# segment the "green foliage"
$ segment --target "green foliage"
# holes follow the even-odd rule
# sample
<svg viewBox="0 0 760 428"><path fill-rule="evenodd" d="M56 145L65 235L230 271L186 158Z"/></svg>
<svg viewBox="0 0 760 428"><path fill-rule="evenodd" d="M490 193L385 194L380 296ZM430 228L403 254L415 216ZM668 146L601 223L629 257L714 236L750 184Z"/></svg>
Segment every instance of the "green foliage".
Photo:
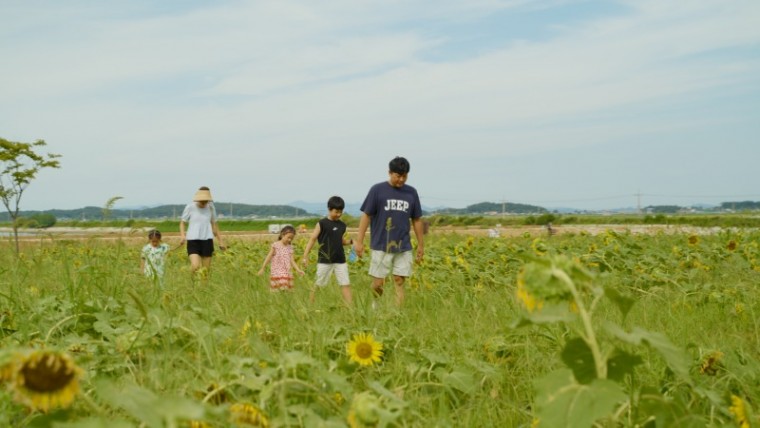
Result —
<svg viewBox="0 0 760 428"><path fill-rule="evenodd" d="M47 168L59 168L61 163L57 160L61 155L52 154L40 155L35 150L47 145L42 139L32 143L11 142L0 137L0 198L13 224L14 235L16 246L15 251L19 253L18 235L17 231L18 227L17 221L19 217L20 204L23 194L27 187L36 177L40 170Z"/></svg>
<svg viewBox="0 0 760 428"><path fill-rule="evenodd" d="M537 390L538 416L541 426L553 427L584 428L591 427L595 421L612 413L620 401L626 400L626 396L620 384L604 379L593 379L587 384L578 383L570 370L561 369L547 375L537 382Z"/></svg>
<svg viewBox="0 0 760 428"><path fill-rule="evenodd" d="M337 284L320 289L315 302L308 302L316 267L309 265L306 277L297 277L294 293L269 293L268 278L255 275L274 237L259 240L227 239L228 251L215 254L210 277L202 283L191 281L186 254L180 249L169 253L163 289L143 277L137 268L144 239L105 240L65 238L28 241L19 258L0 250L0 369L5 368L4 353L33 348L57 349L68 353L84 371L80 393L70 408L42 414L16 403L11 382L0 387L0 426L144 427L189 426L192 419L216 427L230 426L232 406L245 402L260 410L272 426L347 426L351 415L375 426L561 426L584 427L737 426L734 414L740 399L751 427L758 423L754 398L760 396L760 365L756 357L760 335L756 319L760 309L760 252L758 231L729 229L711 234L682 233L647 235L619 232L560 234L550 238L515 237L491 238L448 233L427 235L425 260L406 282L406 306L396 309L390 282L377 310L372 310L366 259L349 264L355 307L345 308ZM364 367L350 362L346 343L359 332L369 332L383 347L382 363ZM307 238L299 234L294 242L296 255L303 251ZM175 237L164 238L173 247Z"/></svg>
<svg viewBox="0 0 760 428"><path fill-rule="evenodd" d="M17 224L19 228L48 228L54 226L58 220L52 214L41 213L30 216L29 218L21 217L17 218Z"/></svg>

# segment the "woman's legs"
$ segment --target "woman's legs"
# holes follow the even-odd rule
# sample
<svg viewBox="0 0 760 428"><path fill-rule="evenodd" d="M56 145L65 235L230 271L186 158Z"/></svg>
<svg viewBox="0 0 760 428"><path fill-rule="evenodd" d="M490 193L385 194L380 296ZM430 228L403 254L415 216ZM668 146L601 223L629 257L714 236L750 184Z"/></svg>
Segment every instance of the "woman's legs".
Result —
<svg viewBox="0 0 760 428"><path fill-rule="evenodd" d="M198 254L191 254L187 257L189 257L191 268L191 274L194 275L200 268L202 264L202 257Z"/></svg>

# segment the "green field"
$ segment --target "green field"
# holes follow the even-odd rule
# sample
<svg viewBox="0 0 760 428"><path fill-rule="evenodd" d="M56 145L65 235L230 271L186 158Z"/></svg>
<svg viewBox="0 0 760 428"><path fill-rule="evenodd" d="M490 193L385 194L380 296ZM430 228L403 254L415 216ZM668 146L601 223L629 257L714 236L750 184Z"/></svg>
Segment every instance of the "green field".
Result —
<svg viewBox="0 0 760 428"><path fill-rule="evenodd" d="M392 287L387 286L379 308L373 311L365 262L350 264L355 306L344 307L336 284L320 292L314 305L307 300L315 265L296 281L295 293L270 294L267 278L255 276L268 249L268 242L228 241L232 249L216 255L209 278L192 278L182 249L170 253L164 286L147 281L139 272L139 245L132 241L60 240L24 242L18 259L7 240L0 245L0 380L0 426L71 427L301 426L518 427L692 427L756 426L760 412L760 251L757 231L727 229L709 235L604 233L491 238L429 234L425 260L408 283L404 307L395 308ZM351 360L348 343L363 332L383 347L380 359L362 366ZM301 253L307 238L299 235L294 244ZM43 351L59 359L33 361Z"/></svg>

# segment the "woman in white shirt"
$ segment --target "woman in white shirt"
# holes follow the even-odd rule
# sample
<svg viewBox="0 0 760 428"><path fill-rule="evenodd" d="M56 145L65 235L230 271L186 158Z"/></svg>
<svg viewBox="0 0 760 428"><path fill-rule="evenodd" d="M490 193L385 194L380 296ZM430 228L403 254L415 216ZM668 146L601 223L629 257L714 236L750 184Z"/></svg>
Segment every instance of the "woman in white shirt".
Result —
<svg viewBox="0 0 760 428"><path fill-rule="evenodd" d="M209 271L214 248L214 238L216 237L220 251L225 249L216 219L216 213L209 188L204 186L196 192L192 203L186 205L181 216L180 225L181 244L186 242L188 255L191 265L191 274L195 274L200 268Z"/></svg>

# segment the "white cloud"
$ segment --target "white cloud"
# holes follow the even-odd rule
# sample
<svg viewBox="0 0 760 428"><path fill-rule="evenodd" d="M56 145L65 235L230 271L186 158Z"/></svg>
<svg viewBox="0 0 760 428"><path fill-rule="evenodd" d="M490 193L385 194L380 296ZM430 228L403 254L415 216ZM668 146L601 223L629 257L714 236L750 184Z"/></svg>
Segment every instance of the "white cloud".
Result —
<svg viewBox="0 0 760 428"><path fill-rule="evenodd" d="M305 181L313 164L330 149L353 160L345 167L353 174L363 174L386 149L389 156L401 153L454 165L465 159L473 164L503 157L604 144L642 133L686 132L697 125L727 126L719 110L714 118L662 115L715 99L760 90L760 59L755 51L760 41L760 3L753 1L624 1L620 12L552 28L535 39L516 40L495 31L489 48L447 57L442 52L468 34L446 33L447 24L475 23L496 13L541 9L549 15L554 7L570 8L585 1L441 1L432 8L429 2L357 2L345 0L322 5L292 0L221 3L178 11L151 12L152 3L117 3L97 8L87 3L38 2L32 5L42 13L30 13L21 2L0 7L9 24L1 30L0 56L13 59L0 68L0 90L6 102L0 109L0 127L9 139L46 139L64 146L64 166L92 168L90 175L106 174L120 180L142 167L141 158L161 159L160 167L178 187L204 164L239 180L266 174L273 166L250 170L251 158L270 160L292 154L293 182ZM381 179L384 161L373 167ZM289 199L309 199L304 194Z"/></svg>

